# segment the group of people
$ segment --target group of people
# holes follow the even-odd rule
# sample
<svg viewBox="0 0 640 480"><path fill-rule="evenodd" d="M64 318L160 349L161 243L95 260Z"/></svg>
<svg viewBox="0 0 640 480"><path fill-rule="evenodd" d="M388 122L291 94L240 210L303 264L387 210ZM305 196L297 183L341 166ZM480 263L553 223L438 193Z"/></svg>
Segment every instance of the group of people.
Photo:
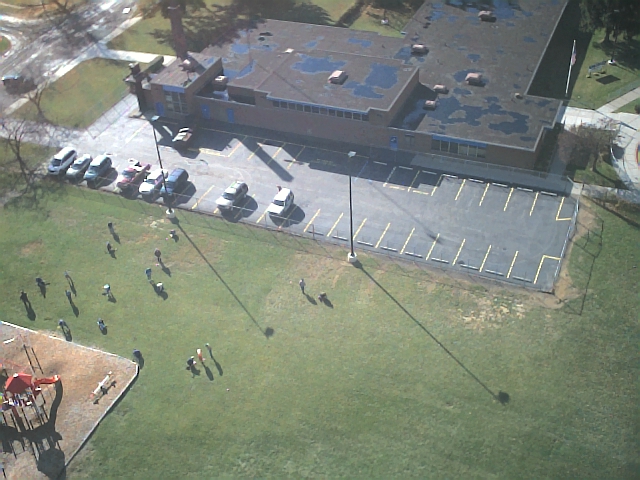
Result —
<svg viewBox="0 0 640 480"><path fill-rule="evenodd" d="M328 299L326 292L320 292L317 298L319 302L325 303ZM306 282L302 277L299 282L300 289L303 294L307 295L305 291L306 286Z"/></svg>

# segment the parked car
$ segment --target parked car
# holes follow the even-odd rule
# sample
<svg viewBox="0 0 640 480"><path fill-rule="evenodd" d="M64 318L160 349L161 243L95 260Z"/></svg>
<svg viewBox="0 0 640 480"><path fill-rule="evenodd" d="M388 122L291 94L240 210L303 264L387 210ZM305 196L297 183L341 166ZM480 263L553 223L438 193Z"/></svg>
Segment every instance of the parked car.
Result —
<svg viewBox="0 0 640 480"><path fill-rule="evenodd" d="M166 191L164 184L161 189L161 194L164 196L172 196L181 191L185 188L188 181L189 176L187 171L181 168L179 168L172 171L166 180Z"/></svg>
<svg viewBox="0 0 640 480"><path fill-rule="evenodd" d="M276 195L271 203L267 209L267 212L271 215L282 216L293 206L294 202L294 194L290 189L286 188L282 188Z"/></svg>
<svg viewBox="0 0 640 480"><path fill-rule="evenodd" d="M110 157L106 155L100 155L91 162L84 176L84 180L86 180L89 187L97 187L106 177L112 165L112 161Z"/></svg>
<svg viewBox="0 0 640 480"><path fill-rule="evenodd" d="M151 172L141 184L139 188L139 192L143 198L152 200L157 197L163 184L163 175L166 179L168 176L168 170L164 169L156 169Z"/></svg>
<svg viewBox="0 0 640 480"><path fill-rule="evenodd" d="M25 77L21 75L6 75L2 77L2 82L6 90L10 93L25 93L30 91L34 89L36 85L33 79Z"/></svg>
<svg viewBox="0 0 640 480"><path fill-rule="evenodd" d="M236 181L230 185L216 201L218 208L223 211L232 209L236 204L246 197L248 191L248 187L246 183L240 181Z"/></svg>
<svg viewBox="0 0 640 480"><path fill-rule="evenodd" d="M190 144L192 140L194 134L193 129L189 128L181 128L173 139L172 141L174 148L178 149L182 149L187 148Z"/></svg>
<svg viewBox="0 0 640 480"><path fill-rule="evenodd" d="M83 154L83 155L75 159L67 171L66 174L67 179L74 181L81 181L93 158L90 154Z"/></svg>
<svg viewBox="0 0 640 480"><path fill-rule="evenodd" d="M116 181L116 187L120 188L123 191L128 191L135 187L136 189L146 177L151 167L151 164L142 164L138 161L131 159L129 159L130 165L128 166L121 172Z"/></svg>
<svg viewBox="0 0 640 480"><path fill-rule="evenodd" d="M49 175L58 176L64 175L68 169L77 157L77 151L72 147L65 147L53 156L49 164L47 171Z"/></svg>

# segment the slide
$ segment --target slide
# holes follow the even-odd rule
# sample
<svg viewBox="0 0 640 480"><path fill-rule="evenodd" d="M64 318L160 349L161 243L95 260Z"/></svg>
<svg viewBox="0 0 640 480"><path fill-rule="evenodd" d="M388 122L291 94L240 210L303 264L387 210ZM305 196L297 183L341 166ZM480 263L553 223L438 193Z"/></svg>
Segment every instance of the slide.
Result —
<svg viewBox="0 0 640 480"><path fill-rule="evenodd" d="M60 379L61 378L57 375L52 376L54 377L49 377L37 379L33 382L34 386L37 387L42 384L53 384L57 383Z"/></svg>

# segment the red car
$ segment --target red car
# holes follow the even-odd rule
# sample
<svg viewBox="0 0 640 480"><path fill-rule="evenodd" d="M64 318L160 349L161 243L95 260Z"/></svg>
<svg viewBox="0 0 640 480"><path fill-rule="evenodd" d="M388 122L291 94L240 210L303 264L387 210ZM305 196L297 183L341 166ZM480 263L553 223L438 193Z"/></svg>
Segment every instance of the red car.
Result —
<svg viewBox="0 0 640 480"><path fill-rule="evenodd" d="M130 160L131 164L122 171L118 177L116 185L121 191L129 191L133 186L137 190L139 186L149 173L151 166L150 164L142 164L138 161Z"/></svg>

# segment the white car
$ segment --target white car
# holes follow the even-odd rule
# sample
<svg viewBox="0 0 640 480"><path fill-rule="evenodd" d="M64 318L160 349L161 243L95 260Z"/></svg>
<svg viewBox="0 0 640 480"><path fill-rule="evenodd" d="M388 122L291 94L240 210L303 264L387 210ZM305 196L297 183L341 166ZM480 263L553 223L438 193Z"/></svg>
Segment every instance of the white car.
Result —
<svg viewBox="0 0 640 480"><path fill-rule="evenodd" d="M216 204L220 210L229 210L233 208L236 204L246 197L248 191L248 187L246 183L240 181L236 181L230 185L216 201Z"/></svg>
<svg viewBox="0 0 640 480"><path fill-rule="evenodd" d="M267 211L270 215L281 216L285 214L292 206L294 203L294 194L290 189L286 188L282 188L276 195L271 203L267 209Z"/></svg>
<svg viewBox="0 0 640 480"><path fill-rule="evenodd" d="M168 177L168 170L164 169L157 169L153 170L141 184L139 188L139 192L143 198L147 198L154 199L158 196L163 183L163 174L165 179Z"/></svg>

